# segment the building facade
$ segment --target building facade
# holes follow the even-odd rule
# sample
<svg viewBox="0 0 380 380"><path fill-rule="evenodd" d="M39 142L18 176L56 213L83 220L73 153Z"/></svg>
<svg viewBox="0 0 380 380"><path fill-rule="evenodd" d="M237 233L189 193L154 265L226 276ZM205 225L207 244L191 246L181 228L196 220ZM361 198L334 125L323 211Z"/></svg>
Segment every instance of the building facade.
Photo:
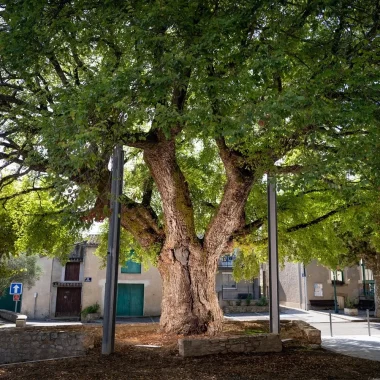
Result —
<svg viewBox="0 0 380 380"><path fill-rule="evenodd" d="M373 300L373 279L371 271L365 268L363 264L351 267L347 267L334 271L321 265L318 261L314 260L309 264L305 266L301 263L293 263L287 262L279 273L279 297L281 305L289 307L293 307L308 310L318 303L318 301L332 301L336 298L340 309L344 308L345 299L349 298L357 304L371 304L371 297Z"/></svg>
<svg viewBox="0 0 380 380"><path fill-rule="evenodd" d="M100 307L100 312L103 316L104 308L104 297L106 278L106 270L102 266L102 260L94 254L97 247L95 243L88 242L83 244L78 244L67 263L61 263L58 259L40 258L39 263L43 271L42 275L32 288L24 290L21 312L32 318L39 319L80 317L81 310L97 303ZM118 282L117 317L140 316L158 316L161 312L162 285L158 269L151 267L145 270L139 263L128 262L123 266L119 266Z"/></svg>

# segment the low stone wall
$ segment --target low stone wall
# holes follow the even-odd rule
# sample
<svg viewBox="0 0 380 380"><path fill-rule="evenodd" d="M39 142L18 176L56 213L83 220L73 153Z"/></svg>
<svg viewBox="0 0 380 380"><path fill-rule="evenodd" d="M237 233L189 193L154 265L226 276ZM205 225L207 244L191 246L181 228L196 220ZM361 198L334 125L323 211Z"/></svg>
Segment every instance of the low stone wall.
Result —
<svg viewBox="0 0 380 380"><path fill-rule="evenodd" d="M307 343L312 344L316 344L320 345L321 343L321 331L315 328L307 323L303 321L292 321L293 324L298 327L301 332L302 336L302 337Z"/></svg>
<svg viewBox="0 0 380 380"><path fill-rule="evenodd" d="M224 313L228 314L233 313L254 313L269 312L269 306L260 306L252 305L246 306L248 305L244 305L236 306L238 305L234 305L232 306L227 306L223 307L223 309Z"/></svg>
<svg viewBox="0 0 380 380"><path fill-rule="evenodd" d="M12 322L16 324L16 327L25 327L26 325L27 316L25 315L14 312L8 310L0 309L0 317L4 319Z"/></svg>
<svg viewBox="0 0 380 380"><path fill-rule="evenodd" d="M234 336L218 338L199 339L185 338L179 340L179 354L184 357L201 356L217 354L240 353L250 353L255 352L259 353L268 352L278 352L282 351L282 344L278 334L259 334L252 336Z"/></svg>
<svg viewBox="0 0 380 380"><path fill-rule="evenodd" d="M57 358L72 356L79 356L84 355L88 349L94 347L94 336L92 332L86 329L81 326L69 328L66 325L64 329L57 327L27 327L22 329L12 328L0 329L0 364L37 360Z"/></svg>

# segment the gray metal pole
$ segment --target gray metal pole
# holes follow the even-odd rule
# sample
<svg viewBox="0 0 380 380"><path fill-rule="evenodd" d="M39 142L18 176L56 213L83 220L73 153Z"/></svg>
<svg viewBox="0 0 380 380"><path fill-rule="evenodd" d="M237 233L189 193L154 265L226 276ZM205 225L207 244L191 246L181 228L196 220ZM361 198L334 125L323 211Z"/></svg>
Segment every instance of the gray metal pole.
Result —
<svg viewBox="0 0 380 380"><path fill-rule="evenodd" d="M330 331L330 336L333 337L332 326L332 318L331 311L329 311L329 315Z"/></svg>
<svg viewBox="0 0 380 380"><path fill-rule="evenodd" d="M367 316L368 328L368 332L369 336L371 336L370 323L369 313L369 309L366 310Z"/></svg>
<svg viewBox="0 0 380 380"><path fill-rule="evenodd" d="M276 185L275 178L268 176L267 183L268 207L268 227L269 249L269 261L270 303L270 332L279 334L280 330L279 305L279 290L278 279L279 275L278 270L278 254L277 231L277 215L276 192Z"/></svg>
<svg viewBox="0 0 380 380"><path fill-rule="evenodd" d="M339 313L338 305L337 300L336 284L337 278L337 271L335 270L333 271L334 287L334 309L335 313Z"/></svg>
<svg viewBox="0 0 380 380"><path fill-rule="evenodd" d="M119 198L122 193L123 179L123 151L121 146L116 146L113 153L112 164L112 173L111 194L110 207L112 211L109 223L108 248L107 257L106 278L104 304L103 334L102 347L102 355L108 355L114 352L115 325L117 292L118 272L120 241L120 217L121 207Z"/></svg>

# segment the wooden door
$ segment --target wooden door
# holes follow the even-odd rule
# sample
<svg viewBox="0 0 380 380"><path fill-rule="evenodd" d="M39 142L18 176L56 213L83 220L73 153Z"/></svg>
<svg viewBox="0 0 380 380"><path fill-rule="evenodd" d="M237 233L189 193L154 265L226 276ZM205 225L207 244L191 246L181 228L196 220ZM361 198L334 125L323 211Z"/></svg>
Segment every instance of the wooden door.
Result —
<svg viewBox="0 0 380 380"><path fill-rule="evenodd" d="M80 262L67 262L65 268L65 276L64 281L79 281L80 267Z"/></svg>
<svg viewBox="0 0 380 380"><path fill-rule="evenodd" d="M117 307L116 316L143 316L144 292L144 284L118 284Z"/></svg>
<svg viewBox="0 0 380 380"><path fill-rule="evenodd" d="M56 313L55 312L56 317L79 317L81 310L81 287L58 287L57 290Z"/></svg>

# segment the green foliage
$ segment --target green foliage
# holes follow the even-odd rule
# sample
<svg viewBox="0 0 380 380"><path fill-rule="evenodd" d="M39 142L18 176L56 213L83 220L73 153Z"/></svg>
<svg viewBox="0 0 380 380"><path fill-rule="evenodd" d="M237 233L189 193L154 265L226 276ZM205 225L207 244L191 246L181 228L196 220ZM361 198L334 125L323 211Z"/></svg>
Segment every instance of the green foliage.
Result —
<svg viewBox="0 0 380 380"><path fill-rule="evenodd" d="M81 314L84 318L87 317L88 314L97 313L98 313L100 309L100 305L96 302L95 304L88 306L81 311Z"/></svg>
<svg viewBox="0 0 380 380"><path fill-rule="evenodd" d="M345 297L345 299L344 304L345 308L356 308L356 304L357 304L355 300L356 299L348 298L350 297Z"/></svg>
<svg viewBox="0 0 380 380"><path fill-rule="evenodd" d="M266 297L262 297L257 301L256 302L256 306L266 306L268 305L268 301Z"/></svg>
<svg viewBox="0 0 380 380"><path fill-rule="evenodd" d="M246 305L249 306L250 305L252 300L252 296L251 293L249 293L246 300Z"/></svg>
<svg viewBox="0 0 380 380"><path fill-rule="evenodd" d="M29 256L25 254L21 254L17 256L3 257L0 260L0 292L4 290L9 287L12 282L20 282L24 284L24 286L30 288L35 284L35 281L39 279L42 271L39 265L37 264L38 256L34 255L33 256Z"/></svg>
<svg viewBox="0 0 380 380"><path fill-rule="evenodd" d="M120 248L119 265L124 266L126 261L130 260L141 263L146 270L152 265L156 267L158 255L160 251L160 247L159 246L148 248L143 248L129 232L124 229L121 229L120 234ZM101 227L99 239L99 244L94 254L102 259L102 267L106 266L108 246L108 238L109 226L107 220Z"/></svg>
<svg viewBox="0 0 380 380"><path fill-rule="evenodd" d="M82 224L77 222L77 216L70 211L62 211L48 190L42 191L28 192L24 193L30 184L29 179L23 180L4 187L0 194L4 201L0 206L0 217L4 222L4 229L2 228L0 234L5 236L1 246L0 257L25 253L32 255L47 255L64 259L68 257L74 243L80 239ZM41 187L47 187L45 181L40 181ZM11 195L17 193L22 194L18 196L7 198Z"/></svg>
<svg viewBox="0 0 380 380"><path fill-rule="evenodd" d="M203 235L224 195L226 176L215 142L220 137L245 160L240 168L253 170L255 181L246 206L245 223L266 218L265 187L261 179L268 171L279 175L279 249L281 262L287 258L307 262L315 258L331 268L343 263L350 250L342 236L359 238L363 223L350 223L359 217L362 221L373 203L365 201L369 208L360 206L368 195L348 178L358 179L361 187L375 189L380 184L379 135L379 99L377 27L378 6L371 0L356 0L351 2L321 1L276 2L244 1L205 2L189 1L88 2L80 0L59 3L42 0L5 0L1 12L0 48L1 62L0 112L3 122L0 129L1 159L8 171L0 180L1 192L19 193L19 188L7 189L8 182L27 173L30 177L21 187L26 190L40 184L49 188L49 192L36 192L8 202L8 211L0 211L2 245L0 255L26 251L63 257L89 222L108 217L108 163L113 147L118 143L126 145L125 193L132 201L141 202L148 171L141 151L132 146L142 133L158 131L169 139L175 126L183 127L176 136L177 160L190 190L197 235ZM234 235L234 247L240 251L234 269L234 279L253 278L267 255L267 233L265 223L247 235ZM139 235L123 232L121 262L125 261L132 249L138 260L156 262L160 242L143 248L137 242ZM153 187L150 206L155 213L158 227L163 227L163 207L157 189ZM333 209L343 211L314 225L289 232L293 226L309 223ZM298 166L302 169L281 177L282 171L278 166ZM174 104L179 91L186 91L183 108ZM370 235L371 244L379 246L378 227ZM106 256L106 237L104 233L98 253ZM100 198L102 204L96 215L91 213Z"/></svg>
<svg viewBox="0 0 380 380"><path fill-rule="evenodd" d="M252 246L252 242L244 246L239 244L238 241L239 248L237 249L238 253L236 258L234 261L233 272L233 276L234 280L238 282L242 280L250 280L255 277L259 274L260 267L260 263L265 262L267 258L267 249L262 251L263 255L256 253L257 251Z"/></svg>

